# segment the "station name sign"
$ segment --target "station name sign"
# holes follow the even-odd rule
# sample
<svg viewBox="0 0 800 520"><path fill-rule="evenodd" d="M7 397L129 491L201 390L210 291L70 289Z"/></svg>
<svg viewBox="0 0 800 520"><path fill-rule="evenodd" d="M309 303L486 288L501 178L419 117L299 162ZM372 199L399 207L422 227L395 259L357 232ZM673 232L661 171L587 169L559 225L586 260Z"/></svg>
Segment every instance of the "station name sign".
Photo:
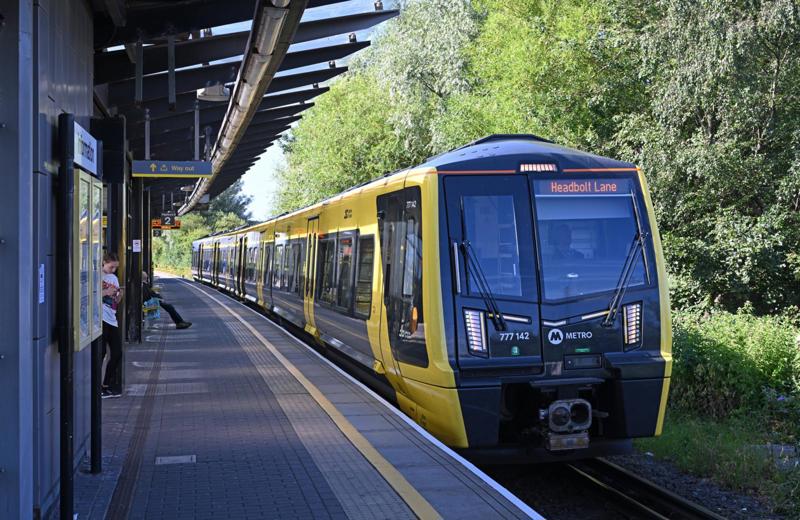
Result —
<svg viewBox="0 0 800 520"><path fill-rule="evenodd" d="M92 135L75 121L73 134L74 136L74 163L86 171L97 176L97 141Z"/></svg>
<svg viewBox="0 0 800 520"><path fill-rule="evenodd" d="M557 180L537 181L537 194L557 195L594 194L625 194L630 193L629 183L628 179L588 179L584 180Z"/></svg>
<svg viewBox="0 0 800 520"><path fill-rule="evenodd" d="M212 176L212 169L210 161L186 161L134 160L132 166L132 177L139 177L187 178L206 178Z"/></svg>

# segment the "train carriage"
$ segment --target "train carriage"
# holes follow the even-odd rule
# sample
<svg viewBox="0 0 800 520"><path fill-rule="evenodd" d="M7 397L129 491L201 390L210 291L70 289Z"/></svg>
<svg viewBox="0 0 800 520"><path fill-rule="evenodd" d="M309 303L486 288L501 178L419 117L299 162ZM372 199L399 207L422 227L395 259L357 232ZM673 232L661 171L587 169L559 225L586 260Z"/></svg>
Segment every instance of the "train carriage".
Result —
<svg viewBox="0 0 800 520"><path fill-rule="evenodd" d="M561 147L531 135L492 136L353 189L318 204L237 232L196 241L193 259L194 277L244 298L289 321L369 373L411 418L449 445L485 455L512 454L516 460L559 460L622 452L634 438L661 434L671 369L671 331L665 269L653 211L643 175L634 165ZM205 251L218 251L211 276L206 270ZM238 271L230 263L237 243L243 260Z"/></svg>

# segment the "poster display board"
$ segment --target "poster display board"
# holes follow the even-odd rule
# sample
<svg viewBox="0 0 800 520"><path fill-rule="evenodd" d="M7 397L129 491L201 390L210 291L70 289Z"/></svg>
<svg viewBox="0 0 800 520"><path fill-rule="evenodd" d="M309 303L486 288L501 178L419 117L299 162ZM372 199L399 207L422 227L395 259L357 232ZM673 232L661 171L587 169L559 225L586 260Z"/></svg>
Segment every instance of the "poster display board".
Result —
<svg viewBox="0 0 800 520"><path fill-rule="evenodd" d="M73 227L75 234L73 253L73 278L77 283L73 294L74 316L74 340L75 350L79 351L90 345L92 341L102 334L102 207L103 188L102 182L81 168L75 168L74 208Z"/></svg>
<svg viewBox="0 0 800 520"><path fill-rule="evenodd" d="M96 279L92 285L92 307L93 311L92 326L92 336L96 338L102 334L102 259L103 255L102 246L103 229L102 225L103 199L103 187L101 182L95 181L92 185L92 260L91 264L92 272L97 273Z"/></svg>

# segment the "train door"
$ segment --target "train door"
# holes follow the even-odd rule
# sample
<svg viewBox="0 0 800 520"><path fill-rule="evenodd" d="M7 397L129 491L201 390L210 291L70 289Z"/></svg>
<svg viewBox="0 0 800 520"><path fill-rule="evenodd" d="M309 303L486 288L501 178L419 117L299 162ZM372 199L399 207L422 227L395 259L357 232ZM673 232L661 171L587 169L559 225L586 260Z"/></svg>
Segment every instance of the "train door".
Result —
<svg viewBox="0 0 800 520"><path fill-rule="evenodd" d="M429 361L424 332L424 315L422 304L422 223L421 191L419 187L411 187L377 197L378 223L383 279L383 301L381 317L381 349L385 368L390 356L396 372L402 373L402 364L426 367Z"/></svg>
<svg viewBox="0 0 800 520"><path fill-rule="evenodd" d="M303 290L304 312L306 324L306 331L312 334L316 334L317 330L314 320L314 300L317 257L317 241L319 229L319 216L311 217L307 222L306 245L306 257L304 267L304 286Z"/></svg>
<svg viewBox="0 0 800 520"><path fill-rule="evenodd" d="M525 176L509 175L453 175L444 178L449 241L448 248L452 270L458 363L463 368L489 366L540 367L542 363L532 215L528 183Z"/></svg>

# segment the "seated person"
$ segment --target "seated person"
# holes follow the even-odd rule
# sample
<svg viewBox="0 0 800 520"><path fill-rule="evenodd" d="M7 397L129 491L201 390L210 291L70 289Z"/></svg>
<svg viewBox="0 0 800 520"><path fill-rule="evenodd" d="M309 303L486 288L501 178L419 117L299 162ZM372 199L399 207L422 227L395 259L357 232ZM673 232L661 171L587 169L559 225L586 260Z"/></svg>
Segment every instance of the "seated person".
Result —
<svg viewBox="0 0 800 520"><path fill-rule="evenodd" d="M142 272L142 290L143 300L146 301L152 298L158 299L160 306L169 314L177 329L184 329L188 328L193 324L190 322L184 321L175 308L170 304L164 301L162 296L158 292L153 291L149 281L149 277L146 272Z"/></svg>
<svg viewBox="0 0 800 520"><path fill-rule="evenodd" d="M553 258L561 260L584 260L585 256L579 251L571 247L572 239L572 230L567 224L560 224L551 229L550 234L550 241L553 246Z"/></svg>

